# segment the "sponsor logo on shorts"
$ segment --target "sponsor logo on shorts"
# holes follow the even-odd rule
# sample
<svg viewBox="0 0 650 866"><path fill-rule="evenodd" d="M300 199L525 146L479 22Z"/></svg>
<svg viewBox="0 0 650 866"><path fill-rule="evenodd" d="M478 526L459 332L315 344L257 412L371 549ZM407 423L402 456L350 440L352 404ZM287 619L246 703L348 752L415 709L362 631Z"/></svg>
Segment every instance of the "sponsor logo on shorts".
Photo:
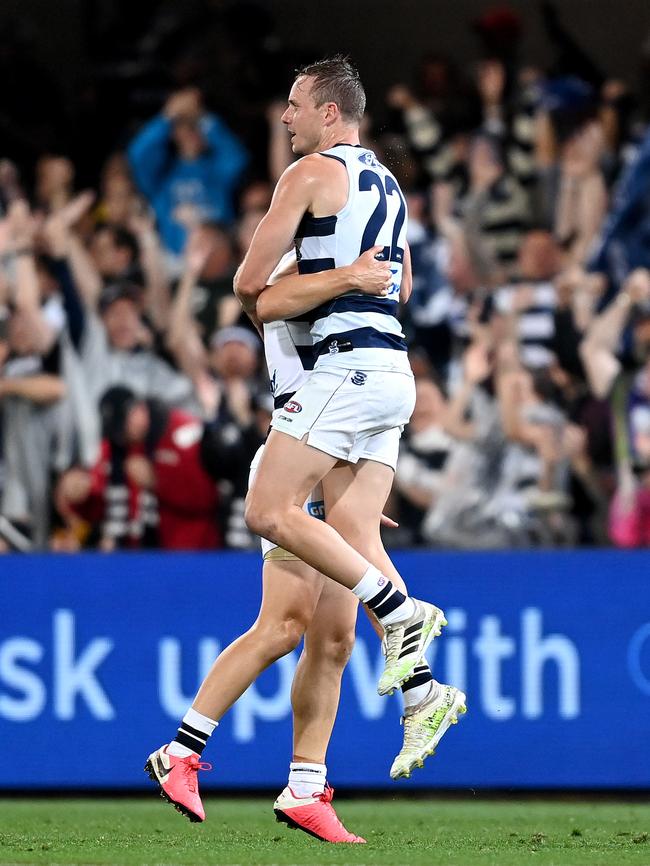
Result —
<svg viewBox="0 0 650 866"><path fill-rule="evenodd" d="M308 503L308 511L311 516L320 519L325 520L325 512L324 501L322 500L320 501L313 501Z"/></svg>
<svg viewBox="0 0 650 866"><path fill-rule="evenodd" d="M288 417L285 415L279 415L278 418L287 422L292 423L293 419Z"/></svg>
<svg viewBox="0 0 650 866"><path fill-rule="evenodd" d="M377 582L377 586L382 586L386 583L386 579L385 576L382 575L378 580Z"/></svg>
<svg viewBox="0 0 650 866"><path fill-rule="evenodd" d="M351 378L351 382L356 385L360 386L364 385L367 379L367 374L363 373L359 371L355 371L355 372Z"/></svg>
<svg viewBox="0 0 650 866"><path fill-rule="evenodd" d="M286 403L284 407L284 411L296 414L301 412L303 408L301 404L296 401L291 400Z"/></svg>

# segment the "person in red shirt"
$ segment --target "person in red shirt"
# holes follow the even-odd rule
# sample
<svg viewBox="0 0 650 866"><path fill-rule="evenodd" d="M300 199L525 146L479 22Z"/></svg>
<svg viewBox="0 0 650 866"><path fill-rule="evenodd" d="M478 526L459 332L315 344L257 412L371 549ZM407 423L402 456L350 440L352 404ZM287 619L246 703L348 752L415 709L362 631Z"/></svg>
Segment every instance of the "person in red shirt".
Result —
<svg viewBox="0 0 650 866"><path fill-rule="evenodd" d="M159 401L140 399L127 387L115 386L106 392L100 403L103 434L100 456L90 472L71 470L75 474L63 479L59 491L60 511L68 508L91 524L99 524L100 546L103 550L157 546L173 550L215 549L222 546L222 535L218 520L219 495L216 483L205 470L201 461L200 446L204 430L202 421L188 412L164 407Z"/></svg>

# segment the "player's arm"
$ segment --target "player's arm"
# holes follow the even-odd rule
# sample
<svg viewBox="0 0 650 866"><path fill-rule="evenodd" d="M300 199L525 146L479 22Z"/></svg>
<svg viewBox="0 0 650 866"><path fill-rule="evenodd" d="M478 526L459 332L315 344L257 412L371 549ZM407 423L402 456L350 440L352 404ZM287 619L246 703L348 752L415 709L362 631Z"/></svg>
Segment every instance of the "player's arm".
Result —
<svg viewBox="0 0 650 866"><path fill-rule="evenodd" d="M402 304L407 303L412 293L412 271L410 249L409 244L405 243L403 262L402 278L401 282L399 299Z"/></svg>
<svg viewBox="0 0 650 866"><path fill-rule="evenodd" d="M324 303L350 291L358 291L377 296L386 294L392 284L392 274L388 262L378 261L375 257L384 247L377 246L368 250L350 265L307 275L298 275L297 270L297 262L293 261L291 270L287 267L283 272L274 274L274 278L269 280L269 284L258 297L256 307L257 316L261 322L270 322L294 317L309 311Z"/></svg>
<svg viewBox="0 0 650 866"><path fill-rule="evenodd" d="M234 278L234 291L245 311L252 319L256 318L257 299L267 285L271 274L285 253L289 250L302 216L310 207L320 179L318 169L313 160L307 157L288 167L278 182L268 211L257 227L249 249Z"/></svg>

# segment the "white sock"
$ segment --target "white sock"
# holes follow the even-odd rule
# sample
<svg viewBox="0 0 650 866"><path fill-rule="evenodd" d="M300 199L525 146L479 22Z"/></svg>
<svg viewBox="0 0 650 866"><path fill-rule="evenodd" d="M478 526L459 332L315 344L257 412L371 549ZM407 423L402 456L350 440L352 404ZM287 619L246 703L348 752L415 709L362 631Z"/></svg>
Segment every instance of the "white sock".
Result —
<svg viewBox="0 0 650 866"><path fill-rule="evenodd" d="M414 601L396 588L391 581L376 568L371 565L356 586L352 588L352 592L373 611L382 625L386 626L391 625L407 619L415 612Z"/></svg>
<svg viewBox="0 0 650 866"><path fill-rule="evenodd" d="M326 781L326 774L327 770L326 765L322 764L301 762L291 762L288 783L289 787L296 797L308 797L314 794L324 793Z"/></svg>
<svg viewBox="0 0 650 866"><path fill-rule="evenodd" d="M184 716L175 739L169 745L167 749L168 754L179 757L187 757L193 753L200 755L213 731L218 726L218 722L190 708Z"/></svg>
<svg viewBox="0 0 650 866"><path fill-rule="evenodd" d="M409 689L403 692L403 697L404 709L407 710L416 706L422 702L426 698L435 697L439 689L439 684L434 679L427 682Z"/></svg>

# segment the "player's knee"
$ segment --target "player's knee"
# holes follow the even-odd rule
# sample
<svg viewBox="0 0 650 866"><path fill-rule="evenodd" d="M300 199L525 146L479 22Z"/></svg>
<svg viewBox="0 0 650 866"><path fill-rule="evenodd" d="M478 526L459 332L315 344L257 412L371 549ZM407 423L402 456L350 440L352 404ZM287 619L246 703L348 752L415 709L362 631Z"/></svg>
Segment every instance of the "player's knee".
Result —
<svg viewBox="0 0 650 866"><path fill-rule="evenodd" d="M354 629L346 632L343 631L332 634L323 639L314 649L318 652L321 662L332 668L343 669L347 664L349 660L354 646L355 638L355 634Z"/></svg>
<svg viewBox="0 0 650 866"><path fill-rule="evenodd" d="M303 637L307 625L300 617L289 617L277 624L276 630L273 639L273 644L278 658L286 655L296 649Z"/></svg>
<svg viewBox="0 0 650 866"><path fill-rule="evenodd" d="M254 533L275 543L279 543L277 536L279 523L272 509L259 502L255 497L249 496L246 501L244 515L246 524L249 530Z"/></svg>
<svg viewBox="0 0 650 866"><path fill-rule="evenodd" d="M299 644L302 639L308 624L305 618L297 614L293 615L289 614L281 619L272 622L256 624L255 630L267 652L269 659L273 661L282 657L293 651Z"/></svg>

